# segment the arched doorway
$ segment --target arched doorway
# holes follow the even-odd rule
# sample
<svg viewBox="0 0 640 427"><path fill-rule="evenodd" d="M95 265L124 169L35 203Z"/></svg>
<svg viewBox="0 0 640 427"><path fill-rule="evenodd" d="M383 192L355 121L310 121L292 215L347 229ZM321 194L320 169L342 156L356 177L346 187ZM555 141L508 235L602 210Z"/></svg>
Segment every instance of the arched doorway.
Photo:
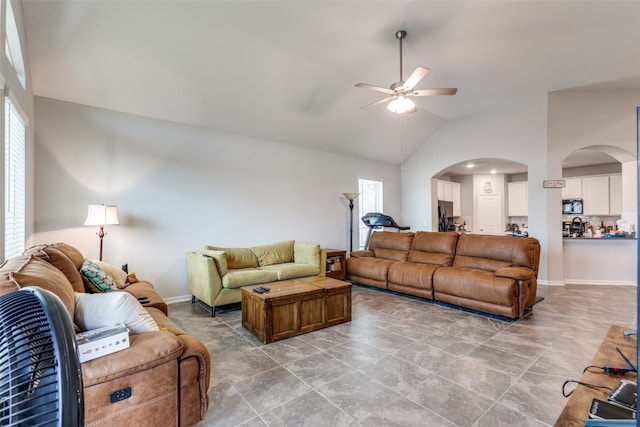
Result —
<svg viewBox="0 0 640 427"><path fill-rule="evenodd" d="M563 205L563 280L565 284L612 284L635 285L637 272L635 231L637 226L637 162L632 154L618 147L600 145L582 148L568 155L563 162L563 178L566 183L562 193ZM568 201L579 201L580 210L567 210Z"/></svg>
<svg viewBox="0 0 640 427"><path fill-rule="evenodd" d="M528 224L527 204L528 165L506 159L494 158L477 158L457 163L442 170L432 177L432 230L449 231L453 230L487 234L502 234L514 232L513 224L517 224L517 231ZM450 184L452 195L447 191ZM514 203L517 199L517 207Z"/></svg>

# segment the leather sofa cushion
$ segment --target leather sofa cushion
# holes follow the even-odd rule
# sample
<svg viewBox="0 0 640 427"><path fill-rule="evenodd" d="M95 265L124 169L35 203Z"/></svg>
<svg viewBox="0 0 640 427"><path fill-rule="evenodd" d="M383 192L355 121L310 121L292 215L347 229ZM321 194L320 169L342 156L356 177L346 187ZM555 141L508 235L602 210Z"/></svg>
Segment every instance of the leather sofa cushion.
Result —
<svg viewBox="0 0 640 427"><path fill-rule="evenodd" d="M433 279L434 287L436 294L436 300L438 293L453 295L467 299L487 302L504 306L512 306L517 305L517 298L519 290L517 282L513 279L508 278L496 277L493 272L461 268L452 267L448 268L439 268L435 271Z"/></svg>
<svg viewBox="0 0 640 427"><path fill-rule="evenodd" d="M65 252L58 247L53 245L43 244L26 249L23 254L36 256L50 263L64 274L71 284L75 292L84 293L85 289L83 280L78 268L72 260L67 256Z"/></svg>
<svg viewBox="0 0 640 427"><path fill-rule="evenodd" d="M410 262L419 263L434 264L440 266L451 266L453 259L458 239L458 233L451 232L447 233L437 232L416 232L414 236L408 259Z"/></svg>
<svg viewBox="0 0 640 427"><path fill-rule="evenodd" d="M361 258L347 258L347 270L350 275L365 277L378 281L382 281L386 283L387 279L387 275L389 268L394 261L379 258L367 257Z"/></svg>
<svg viewBox="0 0 640 427"><path fill-rule="evenodd" d="M538 264L539 244L535 239L529 238L467 234L462 234L459 238L453 263L453 267L480 269L494 272L500 268L516 266L528 267L537 272Z"/></svg>
<svg viewBox="0 0 640 427"><path fill-rule="evenodd" d="M162 331L130 335L130 348L83 363L82 368L83 383L85 388L90 386L126 376L138 372L144 371L172 360L178 359L182 353L183 347L181 342L172 332Z"/></svg>
<svg viewBox="0 0 640 427"><path fill-rule="evenodd" d="M243 286L273 282L278 280L278 272L255 268L247 268L245 269L237 269L235 270L229 269L227 274L222 279L222 287L235 289Z"/></svg>
<svg viewBox="0 0 640 427"><path fill-rule="evenodd" d="M277 275L277 280L284 280L303 277L315 276L319 274L319 263L315 265L295 263L283 263L285 264L270 265L257 268L262 271L266 271L275 272Z"/></svg>
<svg viewBox="0 0 640 427"><path fill-rule="evenodd" d="M398 261L407 261L414 234L412 233L381 231L372 233L369 242L369 250L373 251L376 258Z"/></svg>
<svg viewBox="0 0 640 427"><path fill-rule="evenodd" d="M52 247L57 249L64 253L74 264L77 270L80 269L85 258L83 254L76 248L68 244L63 242L56 243L47 245L48 247Z"/></svg>
<svg viewBox="0 0 640 427"><path fill-rule="evenodd" d="M432 283L433 273L439 266L431 264L426 264L407 262L396 262L390 265L388 273L388 280L389 284L397 284L425 290L431 290L433 287Z"/></svg>
<svg viewBox="0 0 640 427"><path fill-rule="evenodd" d="M22 288L28 286L36 286L52 292L60 298L65 306L72 320L73 319L75 307L74 294L74 290L66 276L51 264L33 255L22 255L8 260L0 266L0 294L8 293Z"/></svg>

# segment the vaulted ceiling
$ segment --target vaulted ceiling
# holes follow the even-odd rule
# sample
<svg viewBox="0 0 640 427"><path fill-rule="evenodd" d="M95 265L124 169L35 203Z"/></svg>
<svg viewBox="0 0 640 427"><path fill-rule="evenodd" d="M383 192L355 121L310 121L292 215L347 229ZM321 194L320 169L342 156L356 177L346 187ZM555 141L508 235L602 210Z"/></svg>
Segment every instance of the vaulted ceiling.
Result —
<svg viewBox="0 0 640 427"><path fill-rule="evenodd" d="M274 140L400 165L403 145L407 156L431 136L444 121L504 106L536 94L562 90L599 89L640 89L640 1L625 1L205 1L174 0L156 1L92 1L22 0L28 56L35 95L270 140ZM405 132L399 117L381 106L363 110L359 108L385 95L353 87L358 81L386 87L399 79L398 42L393 34L402 28L408 32L403 48L405 77L418 65L432 68L416 88L458 87L457 96L417 98L418 112L407 116Z"/></svg>

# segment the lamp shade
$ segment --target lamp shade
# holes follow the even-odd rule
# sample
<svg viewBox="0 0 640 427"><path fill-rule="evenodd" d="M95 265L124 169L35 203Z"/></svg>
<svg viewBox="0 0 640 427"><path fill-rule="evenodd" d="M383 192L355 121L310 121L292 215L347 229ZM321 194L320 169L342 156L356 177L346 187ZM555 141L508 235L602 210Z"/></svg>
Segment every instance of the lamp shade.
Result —
<svg viewBox="0 0 640 427"><path fill-rule="evenodd" d="M348 200L352 201L356 199L358 197L359 193L343 193L344 197Z"/></svg>
<svg viewBox="0 0 640 427"><path fill-rule="evenodd" d="M87 218L84 225L89 226L115 225L119 224L117 213L117 205L91 204L88 207L88 213Z"/></svg>

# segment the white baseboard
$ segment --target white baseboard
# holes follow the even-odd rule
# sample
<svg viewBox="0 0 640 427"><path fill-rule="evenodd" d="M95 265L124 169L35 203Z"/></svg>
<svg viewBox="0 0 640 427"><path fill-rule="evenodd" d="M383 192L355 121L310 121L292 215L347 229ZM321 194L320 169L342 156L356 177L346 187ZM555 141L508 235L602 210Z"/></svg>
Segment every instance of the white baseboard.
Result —
<svg viewBox="0 0 640 427"><path fill-rule="evenodd" d="M550 286L564 286L565 284L565 282L561 281L555 281L541 280L537 280L537 282L539 285Z"/></svg>
<svg viewBox="0 0 640 427"><path fill-rule="evenodd" d="M186 295L172 297L164 298L162 299L168 304L180 302L189 301L191 300L191 296L192 295L188 294Z"/></svg>
<svg viewBox="0 0 640 427"><path fill-rule="evenodd" d="M607 281L599 280L593 280L581 279L579 280L565 280L564 283L570 285L597 285L620 286L632 286L636 287L638 283L630 281L615 281L605 280Z"/></svg>

